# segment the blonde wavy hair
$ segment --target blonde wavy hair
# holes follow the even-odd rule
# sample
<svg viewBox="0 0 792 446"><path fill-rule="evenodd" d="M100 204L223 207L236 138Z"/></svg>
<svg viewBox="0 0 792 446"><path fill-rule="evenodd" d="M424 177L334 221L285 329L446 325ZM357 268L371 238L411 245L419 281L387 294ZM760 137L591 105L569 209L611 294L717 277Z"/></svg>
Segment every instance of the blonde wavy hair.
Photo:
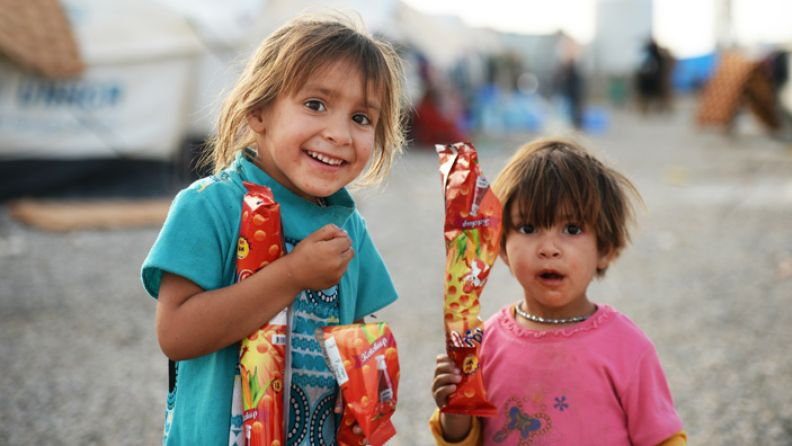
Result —
<svg viewBox="0 0 792 446"><path fill-rule="evenodd" d="M339 15L304 15L294 19L275 31L264 40L246 66L222 105L216 134L209 140L201 164L205 166L212 165L215 173L229 166L238 152L255 143L254 135L247 123L249 113L269 107L280 95L293 94L305 84L311 75L330 64L345 61L358 68L364 83L364 93L371 87L382 94L380 118L375 129L375 147L367 167L355 183L360 186L377 184L387 175L395 157L401 150L404 143L404 101L402 87L403 70L401 60L390 44L365 32L361 24Z"/></svg>

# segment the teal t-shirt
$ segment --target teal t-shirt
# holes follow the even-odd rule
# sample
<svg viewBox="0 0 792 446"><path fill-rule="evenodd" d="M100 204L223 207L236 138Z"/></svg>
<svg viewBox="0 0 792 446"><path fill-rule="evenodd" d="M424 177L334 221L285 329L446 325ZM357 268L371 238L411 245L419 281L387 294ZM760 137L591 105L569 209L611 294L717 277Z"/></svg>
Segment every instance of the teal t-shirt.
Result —
<svg viewBox="0 0 792 446"><path fill-rule="evenodd" d="M180 192L174 200L165 223L142 267L142 281L148 293L156 299L163 271L187 278L206 291L231 285L235 282L236 250L245 180L270 187L280 208L287 251L307 236L326 224L332 223L347 231L352 241L355 254L339 284L327 290L305 290L293 301L290 324L290 346L291 380L287 445L333 443L335 426L331 411L337 389L322 358L318 343L310 335L316 326L353 323L395 301L397 295L389 274L349 193L343 189L326 199L326 206L319 206L294 194L275 181L240 153L230 167L216 175L199 180ZM175 385L168 395L168 409L166 413L164 444L227 445L232 424L230 417L234 376L237 372L239 347L235 344L218 351L196 358L177 362Z"/></svg>

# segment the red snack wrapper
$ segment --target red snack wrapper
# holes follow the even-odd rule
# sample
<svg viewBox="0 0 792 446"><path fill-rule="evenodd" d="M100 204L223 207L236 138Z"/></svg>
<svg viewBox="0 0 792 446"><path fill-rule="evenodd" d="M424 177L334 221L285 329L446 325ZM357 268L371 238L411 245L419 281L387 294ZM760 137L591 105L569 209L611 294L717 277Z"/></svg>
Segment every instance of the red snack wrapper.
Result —
<svg viewBox="0 0 792 446"><path fill-rule="evenodd" d="M242 341L240 351L240 370L243 406L243 428L248 446L284 446L284 417L283 384L285 365L285 349L287 330L287 308ZM280 209L268 187L245 182L248 193L243 197L242 215L237 250L237 280L241 281L283 255L283 247Z"/></svg>
<svg viewBox="0 0 792 446"><path fill-rule="evenodd" d="M317 337L322 347L329 366L335 375L340 387L345 404L343 416L337 435L338 445L355 446L369 444L376 446L382 445L396 433L390 419L396 407L400 372L396 342L387 324L381 323L356 324L325 327L317 331ZM363 437L354 433L352 429L356 421L363 431Z"/></svg>
<svg viewBox="0 0 792 446"><path fill-rule="evenodd" d="M487 181L481 173L475 148L467 143L459 143L451 145L435 145L440 161L441 178L445 197L445 220L444 229L447 260L444 295L444 312L447 353L462 372L462 379L442 412L486 416L493 416L497 410L487 399L482 377L482 365L479 354L483 335L483 323L480 318L480 295L500 250L501 218L502 206L491 190Z"/></svg>

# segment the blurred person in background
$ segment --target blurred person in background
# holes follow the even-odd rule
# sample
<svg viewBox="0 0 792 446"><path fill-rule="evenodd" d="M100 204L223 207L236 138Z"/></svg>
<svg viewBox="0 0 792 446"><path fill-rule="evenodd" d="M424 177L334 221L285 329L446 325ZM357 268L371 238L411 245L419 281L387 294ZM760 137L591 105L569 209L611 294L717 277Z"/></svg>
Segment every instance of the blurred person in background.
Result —
<svg viewBox="0 0 792 446"><path fill-rule="evenodd" d="M579 46L576 41L562 31L558 50L559 64L556 72L555 83L555 89L561 97L563 102L563 106L570 123L575 129L580 130L583 128L583 119L585 96L585 81L578 65Z"/></svg>
<svg viewBox="0 0 792 446"><path fill-rule="evenodd" d="M414 142L420 146L433 147L434 144L446 144L467 141L468 136L459 125L462 115L461 102L451 80L443 77L441 73L435 69L426 57L420 56L418 60L420 80L422 84L423 92L414 109L410 129Z"/></svg>
<svg viewBox="0 0 792 446"><path fill-rule="evenodd" d="M635 83L639 108L644 115L652 110L663 111L670 111L672 94L671 87L671 77L674 63L670 52L661 46L650 37L642 48L638 66L635 73Z"/></svg>

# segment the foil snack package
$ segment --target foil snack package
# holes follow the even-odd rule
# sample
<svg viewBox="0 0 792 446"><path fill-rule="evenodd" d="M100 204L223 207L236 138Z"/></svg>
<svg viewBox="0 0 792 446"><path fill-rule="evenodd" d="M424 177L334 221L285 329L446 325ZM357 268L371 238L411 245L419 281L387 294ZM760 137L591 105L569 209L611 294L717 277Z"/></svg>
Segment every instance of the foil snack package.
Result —
<svg viewBox="0 0 792 446"><path fill-rule="evenodd" d="M337 432L337 443L342 446L382 445L396 433L390 419L396 407L400 372L396 342L387 323L373 323L330 326L317 330L317 337L323 349L328 365L333 372L340 386L344 404L343 416ZM356 422L363 431L363 436L353 433L353 427Z"/></svg>
<svg viewBox="0 0 792 446"><path fill-rule="evenodd" d="M240 375L242 388L243 430L246 446L284 446L284 406L283 389L285 366L285 351L287 331L287 307L279 313L253 333L242 340L240 350ZM236 267L237 281L242 281L284 254L279 205L275 201L269 187L244 182L247 192L243 199L242 213L237 250L237 262Z"/></svg>
<svg viewBox="0 0 792 446"><path fill-rule="evenodd" d="M482 376L484 365L480 360L480 349L483 336L483 323L480 317L480 295L500 250L501 218L502 205L491 190L488 182L481 172L475 148L467 143L435 145L439 156L441 177L445 200L444 236L446 251L446 261L444 295L444 315L447 353L462 373L462 380L441 412L485 416L493 416L497 410L487 399Z"/></svg>

